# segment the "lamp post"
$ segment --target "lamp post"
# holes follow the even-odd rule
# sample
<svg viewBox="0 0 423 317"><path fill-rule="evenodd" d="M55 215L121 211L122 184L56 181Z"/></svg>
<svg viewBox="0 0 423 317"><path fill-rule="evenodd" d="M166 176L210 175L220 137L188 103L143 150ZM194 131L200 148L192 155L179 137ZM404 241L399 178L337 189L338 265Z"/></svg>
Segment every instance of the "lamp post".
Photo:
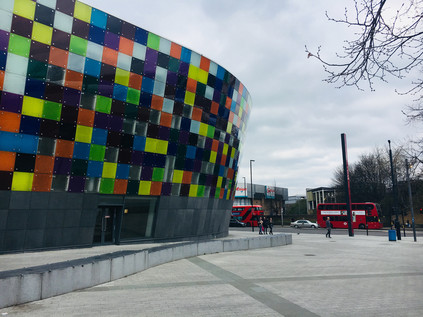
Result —
<svg viewBox="0 0 423 317"><path fill-rule="evenodd" d="M254 217L253 199L253 194L254 196L253 190L252 183L253 185L252 178L252 163L256 161L254 160L250 160L250 177L251 193L251 205L253 216ZM252 222L252 230L254 233L254 222Z"/></svg>
<svg viewBox="0 0 423 317"><path fill-rule="evenodd" d="M245 193L245 197L248 197L247 193L246 178L247 177L243 177L244 181L244 187ZM245 201L244 199L244 203L245 205Z"/></svg>
<svg viewBox="0 0 423 317"><path fill-rule="evenodd" d="M406 169L406 174L408 186L409 198L411 211L412 217L412 224L414 240L416 243L416 236L415 225L414 214L413 205L411 188L409 176L409 168L408 159L405 159Z"/></svg>
<svg viewBox="0 0 423 317"><path fill-rule="evenodd" d="M398 202L396 182L395 180L393 163L391 147L391 142L392 141L388 140L389 148L389 154L391 171L392 185L393 198L394 202L394 207L393 207L395 214L395 226L398 240L401 240L401 235L399 222L398 215Z"/></svg>

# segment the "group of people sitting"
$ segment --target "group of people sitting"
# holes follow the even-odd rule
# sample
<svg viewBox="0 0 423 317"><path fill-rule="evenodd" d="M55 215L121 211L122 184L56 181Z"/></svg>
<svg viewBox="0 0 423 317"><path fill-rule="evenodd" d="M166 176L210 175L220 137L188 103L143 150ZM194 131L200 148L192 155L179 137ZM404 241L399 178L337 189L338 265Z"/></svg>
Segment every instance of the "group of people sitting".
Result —
<svg viewBox="0 0 423 317"><path fill-rule="evenodd" d="M259 233L260 235L263 234L269 234L273 235L273 223L272 218L264 217L260 217L258 221ZM269 229L269 233L268 233L268 229Z"/></svg>

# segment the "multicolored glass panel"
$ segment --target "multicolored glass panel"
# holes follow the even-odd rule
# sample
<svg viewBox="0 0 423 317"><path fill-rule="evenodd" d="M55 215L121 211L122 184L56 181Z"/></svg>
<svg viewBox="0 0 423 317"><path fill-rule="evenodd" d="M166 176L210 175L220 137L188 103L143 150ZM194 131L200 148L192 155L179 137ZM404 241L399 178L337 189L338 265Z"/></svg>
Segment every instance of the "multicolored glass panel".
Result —
<svg viewBox="0 0 423 317"><path fill-rule="evenodd" d="M57 191L136 195L204 197L230 199L233 194L241 147L251 106L250 95L241 82L225 69L207 58L191 50L76 0L5 0L0 3L0 190L48 192Z"/></svg>

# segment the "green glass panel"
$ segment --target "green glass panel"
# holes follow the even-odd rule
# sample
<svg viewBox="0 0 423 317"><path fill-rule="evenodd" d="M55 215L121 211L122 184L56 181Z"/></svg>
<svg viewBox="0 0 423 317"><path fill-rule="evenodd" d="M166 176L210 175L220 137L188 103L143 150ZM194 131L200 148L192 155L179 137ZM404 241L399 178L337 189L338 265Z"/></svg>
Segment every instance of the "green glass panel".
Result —
<svg viewBox="0 0 423 317"><path fill-rule="evenodd" d="M125 117L128 118L133 119L137 119L138 111L138 109L137 105L127 104L125 106Z"/></svg>
<svg viewBox="0 0 423 317"><path fill-rule="evenodd" d="M207 133L207 137L212 138L214 138L215 128L216 127L210 126L209 125Z"/></svg>
<svg viewBox="0 0 423 317"><path fill-rule="evenodd" d="M69 49L69 51L76 54L84 56L86 55L87 49L88 41L79 37L72 35L71 36L70 44Z"/></svg>
<svg viewBox="0 0 423 317"><path fill-rule="evenodd" d="M12 53L22 56L27 57L29 57L31 40L27 38L25 38L15 34L11 34L10 37L8 50Z"/></svg>
<svg viewBox="0 0 423 317"><path fill-rule="evenodd" d="M160 44L160 37L152 33L149 33L147 42L147 46L153 49L158 50L159 50Z"/></svg>
<svg viewBox="0 0 423 317"><path fill-rule="evenodd" d="M129 87L128 90L127 95L127 99L125 100L129 103L137 105L139 104L140 95L140 91Z"/></svg>
<svg viewBox="0 0 423 317"><path fill-rule="evenodd" d="M101 145L91 144L89 158L89 160L99 161L103 161L104 159L106 147Z"/></svg>
<svg viewBox="0 0 423 317"><path fill-rule="evenodd" d="M218 187L217 186L215 194L215 198L219 198L220 196L220 189L222 188Z"/></svg>
<svg viewBox="0 0 423 317"><path fill-rule="evenodd" d="M113 194L114 186L114 179L104 178L101 179L100 188L100 193L105 194Z"/></svg>
<svg viewBox="0 0 423 317"><path fill-rule="evenodd" d="M200 185L198 186L197 197L204 197L205 190L205 186L204 185Z"/></svg>
<svg viewBox="0 0 423 317"><path fill-rule="evenodd" d="M99 95L97 97L96 103L96 107L95 109L96 111L105 113L110 114L111 110L112 100L113 99Z"/></svg>
<svg viewBox="0 0 423 317"><path fill-rule="evenodd" d="M48 68L48 64L35 60L30 59L28 65L27 76L31 78L37 79L45 81Z"/></svg>
<svg viewBox="0 0 423 317"><path fill-rule="evenodd" d="M164 168L154 168L153 170L152 181L156 181L160 182L163 181L164 172Z"/></svg>
<svg viewBox="0 0 423 317"><path fill-rule="evenodd" d="M48 119L59 121L61 116L62 105L59 103L48 101L44 101L44 104L42 117Z"/></svg>
<svg viewBox="0 0 423 317"><path fill-rule="evenodd" d="M168 70L174 72L178 72L179 68L179 60L175 58L171 57L170 56L168 66Z"/></svg>

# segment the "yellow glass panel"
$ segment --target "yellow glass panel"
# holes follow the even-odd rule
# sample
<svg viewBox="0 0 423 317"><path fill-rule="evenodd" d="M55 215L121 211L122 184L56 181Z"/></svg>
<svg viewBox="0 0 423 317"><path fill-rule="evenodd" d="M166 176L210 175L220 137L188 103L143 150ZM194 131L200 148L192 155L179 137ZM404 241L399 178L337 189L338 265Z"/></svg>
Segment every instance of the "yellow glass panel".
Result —
<svg viewBox="0 0 423 317"><path fill-rule="evenodd" d="M130 72L124 70L119 68L116 68L115 83L125 86L128 86L129 82Z"/></svg>
<svg viewBox="0 0 423 317"><path fill-rule="evenodd" d="M74 16L76 18L85 22L90 23L91 19L91 14L92 8L89 6L85 4L80 2L81 1L76 1L75 5Z"/></svg>
<svg viewBox="0 0 423 317"><path fill-rule="evenodd" d="M183 171L179 170L174 170L173 175L172 182L175 183L182 183L183 175Z"/></svg>
<svg viewBox="0 0 423 317"><path fill-rule="evenodd" d="M197 197L198 185L192 184L191 183L189 193L189 197Z"/></svg>
<svg viewBox="0 0 423 317"><path fill-rule="evenodd" d="M219 176L218 178L216 187L221 187L222 186L222 182L223 178Z"/></svg>
<svg viewBox="0 0 423 317"><path fill-rule="evenodd" d="M216 163L217 152L213 151L211 151L210 158L210 160L208 160L212 163Z"/></svg>
<svg viewBox="0 0 423 317"><path fill-rule="evenodd" d="M44 101L44 100L31 97L27 96L24 96L23 101L22 110L22 114L25 115L41 118L43 113Z"/></svg>
<svg viewBox="0 0 423 317"><path fill-rule="evenodd" d="M191 64L189 67L188 77L194 79L194 80L198 80L199 68Z"/></svg>
<svg viewBox="0 0 423 317"><path fill-rule="evenodd" d="M104 161L103 167L102 178L115 178L116 174L117 167L117 163L105 162Z"/></svg>
<svg viewBox="0 0 423 317"><path fill-rule="evenodd" d="M32 36L31 38L36 41L43 43L47 45L51 45L51 41L53 32L53 28L37 22L34 22L33 25Z"/></svg>
<svg viewBox="0 0 423 317"><path fill-rule="evenodd" d="M223 149L223 155L227 155L228 151L228 144L225 143Z"/></svg>
<svg viewBox="0 0 423 317"><path fill-rule="evenodd" d="M24 17L31 20L34 20L36 5L37 4L33 1L29 0L15 0L14 7L14 14Z"/></svg>
<svg viewBox="0 0 423 317"><path fill-rule="evenodd" d="M87 143L91 143L93 127L88 127L81 125L77 125L76 133L75 137L75 141L80 142Z"/></svg>
<svg viewBox="0 0 423 317"><path fill-rule="evenodd" d="M201 69L199 69L198 74L198 81L204 84L207 84L208 78L208 72L205 71Z"/></svg>
<svg viewBox="0 0 423 317"><path fill-rule="evenodd" d="M227 128L226 132L228 133L231 133L232 132L232 128L233 124L229 122L228 121Z"/></svg>
<svg viewBox="0 0 423 317"><path fill-rule="evenodd" d="M146 138L145 151L148 152L156 153L157 149L157 145L159 140L151 138Z"/></svg>
<svg viewBox="0 0 423 317"><path fill-rule="evenodd" d="M200 127L199 134L203 136L207 136L208 126L208 124L202 123L200 123Z"/></svg>
<svg viewBox="0 0 423 317"><path fill-rule="evenodd" d="M34 173L18 172L14 172L13 175L12 186L11 190L14 191L31 191L32 187Z"/></svg>
<svg viewBox="0 0 423 317"><path fill-rule="evenodd" d="M151 183L151 181L140 181L138 194L141 195L150 195Z"/></svg>
<svg viewBox="0 0 423 317"><path fill-rule="evenodd" d="M157 144L156 153L162 154L165 155L167 154L168 145L168 141L162 140L158 140Z"/></svg>
<svg viewBox="0 0 423 317"><path fill-rule="evenodd" d="M231 153L231 158L234 158L235 154L235 148L232 148Z"/></svg>
<svg viewBox="0 0 423 317"><path fill-rule="evenodd" d="M193 106L194 104L195 98L195 94L191 92L187 91L186 91L184 103Z"/></svg>

